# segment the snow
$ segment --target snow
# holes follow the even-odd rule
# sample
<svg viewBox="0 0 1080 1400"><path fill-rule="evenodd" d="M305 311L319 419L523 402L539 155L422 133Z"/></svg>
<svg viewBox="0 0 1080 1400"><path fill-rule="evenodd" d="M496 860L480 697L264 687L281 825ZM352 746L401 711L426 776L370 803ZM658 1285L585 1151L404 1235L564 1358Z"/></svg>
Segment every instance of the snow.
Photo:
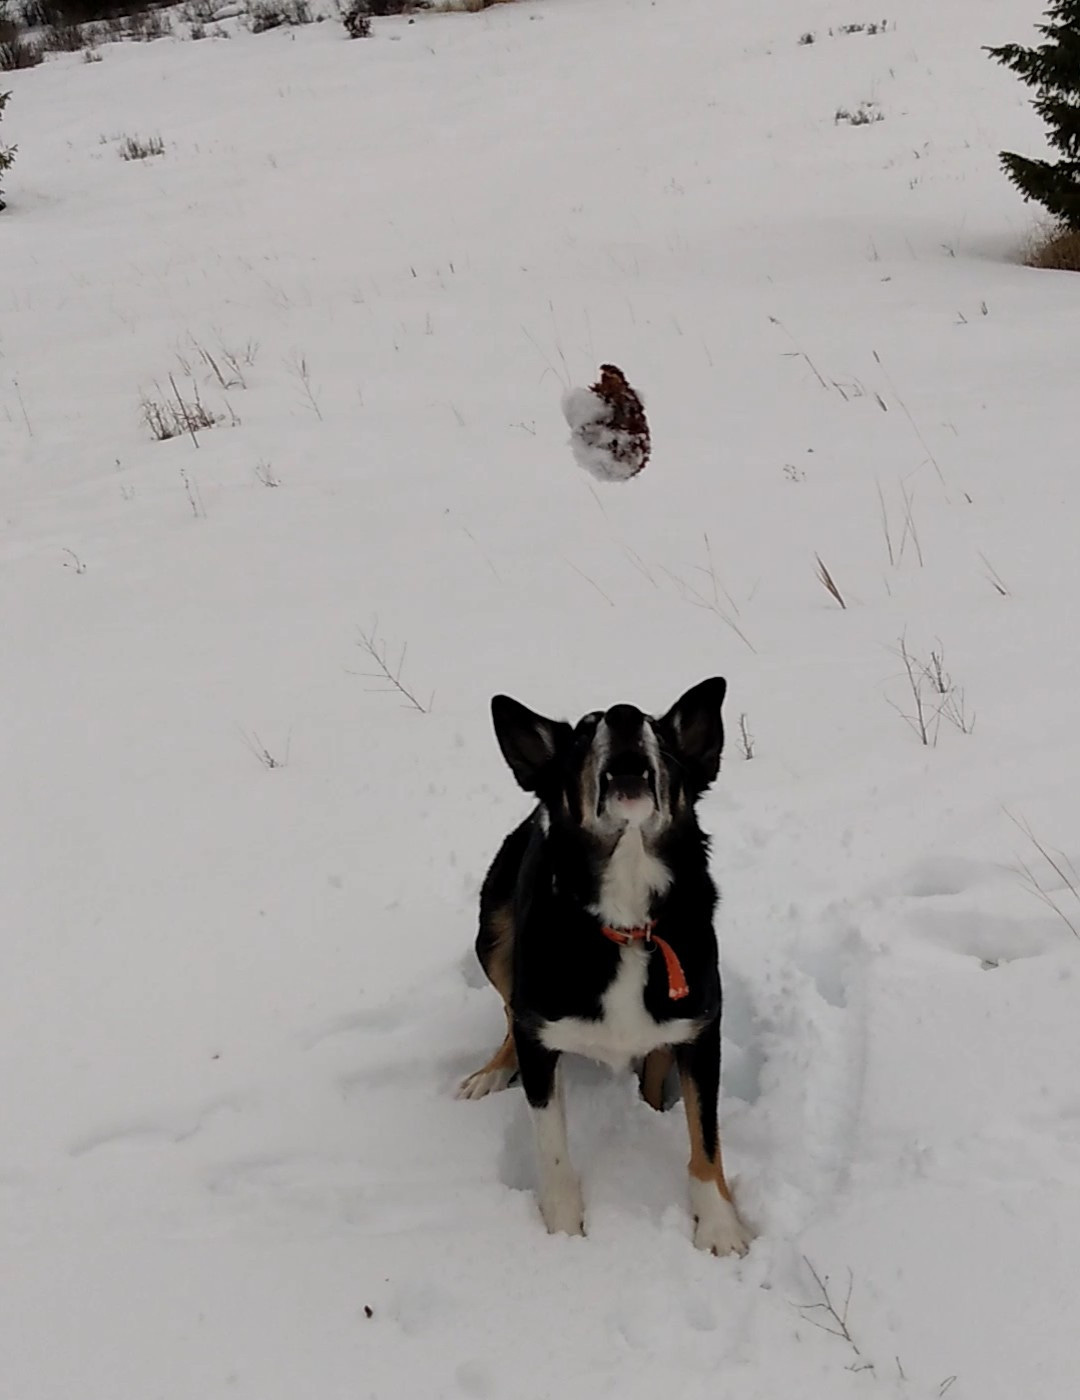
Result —
<svg viewBox="0 0 1080 1400"><path fill-rule="evenodd" d="M0 732L3 736L0 1024L0 1394L7 1400L354 1400L367 1396L580 1397L1067 1397L1080 1382L1080 1023L1075 774L1080 767L1075 383L1080 279L1017 264L1033 218L996 167L998 149L1040 150L1027 92L979 47L1026 37L1036 16L1023 0L908 0L880 35L827 33L866 16L833 0L722 7L711 0L527 0L480 13L377 21L373 39L348 43L337 23L218 40L115 45L6 75L5 140L19 145L0 222ZM567 1067L571 1149L586 1199L587 1239L549 1238L537 1215L531 1129L518 1091L458 1102L453 1087L498 1045L504 1019L470 954L479 881L500 839L527 809L489 731L493 692L569 718L622 699L659 713L694 681L727 676L728 754L701 817L713 835L725 977L724 1160L757 1238L745 1260L715 1260L692 1248L681 1111L657 1117L603 1066ZM593 487L567 456L559 395L607 359L627 366L648 400L655 455L632 489ZM900 644L924 662L939 649L975 727L930 719L936 745L919 743ZM160 443L141 422L139 396L172 397L171 379L225 421ZM416 704L376 679L360 630L379 644ZM121 161L121 136L163 137L162 157ZM848 1313L849 1344L823 1309L811 1265ZM883 120L855 128L833 117L872 100ZM815 578L818 554L847 607Z"/></svg>

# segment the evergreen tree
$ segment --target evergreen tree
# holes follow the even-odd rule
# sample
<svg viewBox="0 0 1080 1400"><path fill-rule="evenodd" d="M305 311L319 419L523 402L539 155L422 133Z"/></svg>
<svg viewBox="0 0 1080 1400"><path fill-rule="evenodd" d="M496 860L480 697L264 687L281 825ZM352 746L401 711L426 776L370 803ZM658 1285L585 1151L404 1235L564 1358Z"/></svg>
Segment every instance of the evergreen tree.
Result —
<svg viewBox="0 0 1080 1400"><path fill-rule="evenodd" d="M11 166L15 157L16 147L6 147L0 144L0 175ZM8 92L0 92L0 117L10 96ZM2 195L2 188L0 188L0 211L5 207Z"/></svg>
<svg viewBox="0 0 1080 1400"><path fill-rule="evenodd" d="M1033 105L1048 126L1048 141L1065 158L1056 162L1030 159L1013 153L1001 152L1001 161L1008 175L1027 200L1036 200L1071 230L1080 230L1080 0L1051 0L1046 13L1047 23L1036 26L1047 42L1033 48L1012 44L986 49L993 58L1019 75L1024 82L1037 90Z"/></svg>

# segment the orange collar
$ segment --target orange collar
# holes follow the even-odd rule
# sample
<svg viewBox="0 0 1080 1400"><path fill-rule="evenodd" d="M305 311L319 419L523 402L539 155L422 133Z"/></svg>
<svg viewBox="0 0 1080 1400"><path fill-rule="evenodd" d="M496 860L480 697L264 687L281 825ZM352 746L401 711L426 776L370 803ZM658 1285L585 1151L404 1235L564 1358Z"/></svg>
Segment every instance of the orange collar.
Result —
<svg viewBox="0 0 1080 1400"><path fill-rule="evenodd" d="M659 949L664 959L668 978L670 1000L679 1000L689 995L689 989L682 966L674 950L667 941L654 935L655 920L651 920L645 927L623 929L601 924L601 933L610 940L622 946L628 946L636 942L643 942L646 946L654 945Z"/></svg>

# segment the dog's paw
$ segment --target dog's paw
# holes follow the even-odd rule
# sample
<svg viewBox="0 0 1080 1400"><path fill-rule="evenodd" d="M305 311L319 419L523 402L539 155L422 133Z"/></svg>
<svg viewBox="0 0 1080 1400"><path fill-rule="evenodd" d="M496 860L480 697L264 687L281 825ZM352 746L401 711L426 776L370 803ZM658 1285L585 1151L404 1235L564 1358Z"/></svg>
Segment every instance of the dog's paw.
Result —
<svg viewBox="0 0 1080 1400"><path fill-rule="evenodd" d="M691 1207L695 1223L694 1246L718 1256L747 1254L754 1233L740 1219L732 1203L724 1197L713 1181L699 1181L692 1178L690 1183L691 1195Z"/></svg>
<svg viewBox="0 0 1080 1400"><path fill-rule="evenodd" d="M464 1100L478 1100L492 1093L500 1092L508 1087L517 1071L510 1069L501 1069L489 1070L483 1069L472 1074L462 1081L455 1093L456 1098Z"/></svg>
<svg viewBox="0 0 1080 1400"><path fill-rule="evenodd" d="M539 1203L542 1217L549 1233L561 1233L569 1235L584 1235L584 1205L579 1179L573 1173L569 1173L540 1194Z"/></svg>

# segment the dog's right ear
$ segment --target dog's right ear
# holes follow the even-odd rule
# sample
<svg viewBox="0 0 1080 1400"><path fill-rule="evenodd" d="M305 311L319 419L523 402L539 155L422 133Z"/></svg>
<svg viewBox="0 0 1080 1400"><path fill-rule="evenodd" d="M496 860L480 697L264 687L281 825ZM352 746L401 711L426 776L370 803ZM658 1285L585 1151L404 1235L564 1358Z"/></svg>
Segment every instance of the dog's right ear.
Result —
<svg viewBox="0 0 1080 1400"><path fill-rule="evenodd" d="M559 740L572 733L569 724L545 718L504 694L492 698L491 709L495 732L502 753L520 786L527 791L536 793L544 772L556 756Z"/></svg>

